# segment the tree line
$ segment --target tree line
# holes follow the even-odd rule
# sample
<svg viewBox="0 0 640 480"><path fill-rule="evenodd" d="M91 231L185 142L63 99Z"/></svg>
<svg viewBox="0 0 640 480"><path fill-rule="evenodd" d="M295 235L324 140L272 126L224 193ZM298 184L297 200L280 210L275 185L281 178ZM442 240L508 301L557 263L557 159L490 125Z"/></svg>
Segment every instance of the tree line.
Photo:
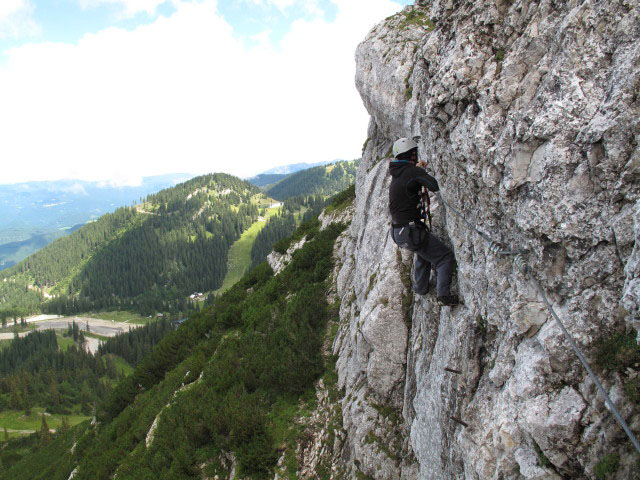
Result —
<svg viewBox="0 0 640 480"><path fill-rule="evenodd" d="M163 337L173 330L172 322L165 317L141 327L118 334L102 343L98 348L97 355L115 354L127 361L130 365L135 366L148 354Z"/></svg>
<svg viewBox="0 0 640 480"><path fill-rule="evenodd" d="M44 299L43 295L37 290L31 289L26 285L11 280L0 281L0 321L3 326L10 325L21 318L25 317L39 309Z"/></svg>
<svg viewBox="0 0 640 480"><path fill-rule="evenodd" d="M44 331L35 331L24 337L15 337L11 344L0 352L0 409L24 410L28 416L34 406L44 406L51 413L68 414L78 406L85 415L91 414L93 405L97 400L106 396L112 390L112 381L117 381L123 373L117 371L110 357L95 356L87 352L78 344L72 345L63 351L59 349L56 334L52 329Z"/></svg>
<svg viewBox="0 0 640 480"><path fill-rule="evenodd" d="M70 323L64 335L75 342L66 349L60 350L55 330L35 331L23 337L16 337L9 346L0 351L0 409L26 410L28 415L34 406L44 407L51 413L68 414L79 406L80 411L87 415L92 413L95 402L106 397L117 383L124 378L124 372L117 368L114 355L123 359L131 366L137 365L173 328L170 320L164 318L108 339L100 345L95 355L83 349L85 335L76 322Z"/></svg>

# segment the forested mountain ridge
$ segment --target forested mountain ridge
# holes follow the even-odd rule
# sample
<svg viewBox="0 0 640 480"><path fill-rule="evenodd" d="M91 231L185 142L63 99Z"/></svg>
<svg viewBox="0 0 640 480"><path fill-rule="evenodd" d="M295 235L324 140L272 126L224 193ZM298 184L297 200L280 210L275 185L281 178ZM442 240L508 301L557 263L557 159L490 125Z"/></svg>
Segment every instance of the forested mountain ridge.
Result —
<svg viewBox="0 0 640 480"><path fill-rule="evenodd" d="M141 178L139 185L118 185L110 182L73 180L40 181L10 184L0 184L0 269L9 268L58 238L69 234L81 226L107 213L113 212L118 207L131 205L150 194L175 185L195 176L188 174L167 174Z"/></svg>
<svg viewBox="0 0 640 480"><path fill-rule="evenodd" d="M228 247L258 218L261 207L270 202L257 187L230 175L218 173L195 178L147 197L141 204L133 207L123 207L54 242L18 264L4 271L0 311L25 315L40 309L54 313L72 313L92 309L130 307L144 313L155 311L171 311L184 307L187 295L195 291L206 291L218 288L226 272ZM56 296L40 306L38 291Z"/></svg>
<svg viewBox="0 0 640 480"><path fill-rule="evenodd" d="M282 180L291 174L260 174L255 177L253 177L246 180L256 186L263 188L268 188L272 185Z"/></svg>
<svg viewBox="0 0 640 480"><path fill-rule="evenodd" d="M297 172L287 176L272 186L267 188L266 192L269 196L278 200L284 200L291 197L303 195L323 195L328 196L333 195L345 189L355 181L355 175L358 165L358 161L341 161L327 165L318 166Z"/></svg>

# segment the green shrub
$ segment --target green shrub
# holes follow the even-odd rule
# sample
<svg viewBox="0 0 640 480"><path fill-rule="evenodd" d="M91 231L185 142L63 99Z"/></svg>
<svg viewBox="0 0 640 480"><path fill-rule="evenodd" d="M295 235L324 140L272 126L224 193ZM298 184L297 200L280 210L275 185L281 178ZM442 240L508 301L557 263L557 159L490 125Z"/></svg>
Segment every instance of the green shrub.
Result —
<svg viewBox="0 0 640 480"><path fill-rule="evenodd" d="M599 480L606 480L609 476L614 474L617 470L619 465L620 457L617 453L610 453L604 455L600 460L595 467L594 472L596 476Z"/></svg>
<svg viewBox="0 0 640 480"><path fill-rule="evenodd" d="M595 345L595 356L596 362L600 367L611 370L622 372L628 367L630 367L640 362L640 346L636 342L636 335L632 333L617 333L611 336L604 337L597 341Z"/></svg>
<svg viewBox="0 0 640 480"><path fill-rule="evenodd" d="M435 30L435 24L428 16L428 11L419 10L415 8L407 12L402 12L399 14L404 16L404 18L399 25L399 29L405 29L412 25L423 27L429 32Z"/></svg>
<svg viewBox="0 0 640 480"><path fill-rule="evenodd" d="M301 224L295 232L290 236L274 244L273 248L277 253L285 254L290 246L300 240L306 235L309 241L319 229L320 223L316 217Z"/></svg>
<svg viewBox="0 0 640 480"><path fill-rule="evenodd" d="M544 468L549 467L551 464L550 460L548 459L542 450L536 442L532 443L538 459L538 464Z"/></svg>
<svg viewBox="0 0 640 480"><path fill-rule="evenodd" d="M324 212L329 213L342 210L353 203L355 199L355 184L351 184L348 188L337 194L329 200L329 204L326 208Z"/></svg>
<svg viewBox="0 0 640 480"><path fill-rule="evenodd" d="M595 342L594 349L595 363L603 369L616 371L622 375L628 376L628 369L633 369L637 370L640 363L640 346L636 342L636 335L634 331L631 333L616 333L610 336L604 337ZM629 398L636 404L640 403L640 377L626 378L624 389Z"/></svg>

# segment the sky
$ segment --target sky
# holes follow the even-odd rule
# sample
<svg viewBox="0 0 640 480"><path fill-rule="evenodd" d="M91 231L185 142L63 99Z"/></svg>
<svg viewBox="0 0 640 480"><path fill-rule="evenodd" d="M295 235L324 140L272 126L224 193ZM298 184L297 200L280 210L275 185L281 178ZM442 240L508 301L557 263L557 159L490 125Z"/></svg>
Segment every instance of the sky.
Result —
<svg viewBox="0 0 640 480"><path fill-rule="evenodd" d="M354 85L356 46L374 25L414 1L400 0L0 0L0 184L68 178L107 181L125 185L136 185L142 176L179 172L196 174L224 172L247 178L277 165L359 158L369 118Z"/></svg>

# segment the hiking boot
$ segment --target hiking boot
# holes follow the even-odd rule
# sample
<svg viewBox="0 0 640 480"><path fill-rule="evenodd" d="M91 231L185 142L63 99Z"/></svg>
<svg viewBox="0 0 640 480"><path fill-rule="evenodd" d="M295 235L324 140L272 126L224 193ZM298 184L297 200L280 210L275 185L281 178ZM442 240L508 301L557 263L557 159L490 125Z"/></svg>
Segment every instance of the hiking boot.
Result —
<svg viewBox="0 0 640 480"><path fill-rule="evenodd" d="M439 296L437 297L437 301L438 305L443 306L455 306L459 304L459 299L458 295L449 295L445 296Z"/></svg>

